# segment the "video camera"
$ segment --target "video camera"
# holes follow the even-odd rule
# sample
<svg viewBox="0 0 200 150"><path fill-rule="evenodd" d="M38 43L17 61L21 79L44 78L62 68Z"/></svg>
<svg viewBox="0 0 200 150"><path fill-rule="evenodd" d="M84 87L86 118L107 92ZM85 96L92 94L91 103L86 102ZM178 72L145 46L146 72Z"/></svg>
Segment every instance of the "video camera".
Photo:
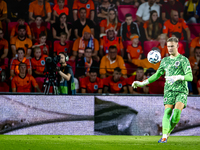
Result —
<svg viewBox="0 0 200 150"><path fill-rule="evenodd" d="M49 72L50 73L55 72L57 66L57 62L58 64L60 60L60 56L58 55L56 56L52 58L53 57L46 57L45 60L45 67L44 72Z"/></svg>

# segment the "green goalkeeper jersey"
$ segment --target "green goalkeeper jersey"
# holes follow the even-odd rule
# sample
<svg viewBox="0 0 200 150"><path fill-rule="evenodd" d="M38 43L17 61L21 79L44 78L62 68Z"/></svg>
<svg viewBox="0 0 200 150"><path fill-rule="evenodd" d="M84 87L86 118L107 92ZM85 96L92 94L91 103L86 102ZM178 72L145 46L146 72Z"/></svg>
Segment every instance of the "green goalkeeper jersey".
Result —
<svg viewBox="0 0 200 150"><path fill-rule="evenodd" d="M149 83L151 83L155 81L162 75L165 73L165 76L175 76L180 75L184 76L185 80L182 81L180 80L177 81L172 84L165 82L164 92L173 91L184 93L187 93L188 95L188 88L187 81L192 81L193 79L191 67L188 59L184 56L180 54L179 55L173 58L167 57L163 58L159 67L156 73L153 75L148 79Z"/></svg>

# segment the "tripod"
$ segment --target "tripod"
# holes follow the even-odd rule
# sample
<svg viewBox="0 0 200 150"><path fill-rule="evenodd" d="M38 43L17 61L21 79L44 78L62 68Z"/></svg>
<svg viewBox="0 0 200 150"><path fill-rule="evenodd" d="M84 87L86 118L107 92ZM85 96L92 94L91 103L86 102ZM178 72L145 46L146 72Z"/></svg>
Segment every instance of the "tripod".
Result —
<svg viewBox="0 0 200 150"><path fill-rule="evenodd" d="M56 78L56 72L47 72L46 77L45 77L43 86L44 88L44 93L45 95L49 95L50 86L51 87L53 87L53 95L58 95L58 90Z"/></svg>

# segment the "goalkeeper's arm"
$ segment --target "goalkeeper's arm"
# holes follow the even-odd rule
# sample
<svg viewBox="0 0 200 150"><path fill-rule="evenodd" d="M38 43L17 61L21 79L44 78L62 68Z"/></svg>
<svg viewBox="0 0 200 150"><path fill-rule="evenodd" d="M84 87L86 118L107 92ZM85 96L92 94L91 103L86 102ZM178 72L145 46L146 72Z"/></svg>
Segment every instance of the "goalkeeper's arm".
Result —
<svg viewBox="0 0 200 150"><path fill-rule="evenodd" d="M132 84L132 85L134 88L141 87L142 87L157 80L158 79L159 79L162 74L161 74L160 70L157 70L155 74L154 74L149 78L143 81L144 82L134 81Z"/></svg>

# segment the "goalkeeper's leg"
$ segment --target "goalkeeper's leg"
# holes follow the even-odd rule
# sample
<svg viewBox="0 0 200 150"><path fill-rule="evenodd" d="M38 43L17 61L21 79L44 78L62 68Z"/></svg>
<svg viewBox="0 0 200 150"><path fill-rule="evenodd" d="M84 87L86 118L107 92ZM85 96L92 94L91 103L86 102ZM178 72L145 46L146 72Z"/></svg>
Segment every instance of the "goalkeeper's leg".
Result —
<svg viewBox="0 0 200 150"><path fill-rule="evenodd" d="M171 117L170 128L168 132L168 135L171 133L179 121L181 116L182 109L183 109L185 105L181 102L177 102L175 105L175 106L172 118Z"/></svg>

